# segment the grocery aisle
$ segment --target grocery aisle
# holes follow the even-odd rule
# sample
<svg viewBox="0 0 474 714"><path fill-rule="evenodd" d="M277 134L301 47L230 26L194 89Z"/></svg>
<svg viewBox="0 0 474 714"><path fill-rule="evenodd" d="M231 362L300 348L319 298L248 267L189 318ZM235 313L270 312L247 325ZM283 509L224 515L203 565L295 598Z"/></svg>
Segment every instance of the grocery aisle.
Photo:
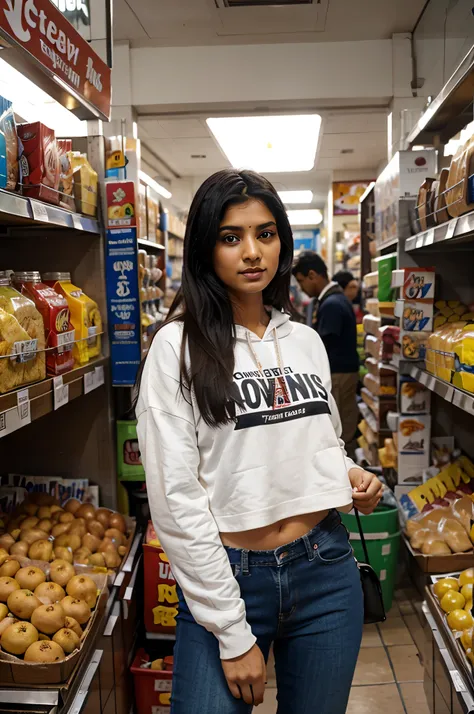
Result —
<svg viewBox="0 0 474 714"><path fill-rule="evenodd" d="M384 711L390 714L430 714L423 687L423 675L422 656L424 641L424 635L421 623L421 600L415 590L408 585L399 590L386 622L380 625L371 625L365 626L362 646L356 671L347 714L379 714ZM264 704L256 710L260 714L276 714L276 696L275 681L270 679Z"/></svg>

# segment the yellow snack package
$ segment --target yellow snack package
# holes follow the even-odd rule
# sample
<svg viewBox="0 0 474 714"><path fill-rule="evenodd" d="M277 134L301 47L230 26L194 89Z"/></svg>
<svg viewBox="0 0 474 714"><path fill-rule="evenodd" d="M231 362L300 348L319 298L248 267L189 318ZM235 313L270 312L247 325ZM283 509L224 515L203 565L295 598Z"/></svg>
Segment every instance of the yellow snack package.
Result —
<svg viewBox="0 0 474 714"><path fill-rule="evenodd" d="M77 365L81 366L101 355L101 343L102 321L99 309L96 302L83 293L82 289L72 284L70 273L48 273L43 275L43 281L65 296L69 306L71 322L76 332L76 342L72 351Z"/></svg>
<svg viewBox="0 0 474 714"><path fill-rule="evenodd" d="M78 152L67 152L73 169L74 185L74 192L77 209L84 214L91 216L96 217L97 213L98 197L98 175L90 164L85 154L81 154Z"/></svg>

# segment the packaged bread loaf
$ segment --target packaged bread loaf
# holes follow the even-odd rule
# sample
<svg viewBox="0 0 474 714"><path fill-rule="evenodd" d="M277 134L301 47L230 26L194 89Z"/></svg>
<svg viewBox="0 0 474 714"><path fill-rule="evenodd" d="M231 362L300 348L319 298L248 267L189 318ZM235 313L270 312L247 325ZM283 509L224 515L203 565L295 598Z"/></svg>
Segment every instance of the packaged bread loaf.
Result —
<svg viewBox="0 0 474 714"><path fill-rule="evenodd" d="M45 362L45 342L43 320L33 302L11 287L9 278L0 274L0 393L4 393L30 383L44 379L46 375Z"/></svg>

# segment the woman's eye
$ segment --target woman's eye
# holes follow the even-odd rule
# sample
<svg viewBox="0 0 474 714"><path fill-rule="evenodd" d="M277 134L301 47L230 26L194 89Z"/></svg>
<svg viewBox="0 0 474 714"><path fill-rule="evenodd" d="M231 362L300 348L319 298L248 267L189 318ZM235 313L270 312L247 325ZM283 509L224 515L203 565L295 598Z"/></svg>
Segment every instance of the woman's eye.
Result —
<svg viewBox="0 0 474 714"><path fill-rule="evenodd" d="M239 238L237 236L233 235L227 235L223 237L223 242L230 245L234 245L238 243L239 242Z"/></svg>
<svg viewBox="0 0 474 714"><path fill-rule="evenodd" d="M274 236L275 235L274 232L268 231L264 231L260 236L260 238L267 239L268 239Z"/></svg>

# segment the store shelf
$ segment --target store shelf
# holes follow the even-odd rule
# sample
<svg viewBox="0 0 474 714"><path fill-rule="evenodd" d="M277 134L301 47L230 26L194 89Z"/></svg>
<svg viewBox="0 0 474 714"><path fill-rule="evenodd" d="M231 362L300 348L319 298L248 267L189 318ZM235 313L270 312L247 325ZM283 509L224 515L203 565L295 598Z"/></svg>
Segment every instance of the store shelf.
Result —
<svg viewBox="0 0 474 714"><path fill-rule="evenodd" d="M410 252L434 245L441 247L446 243L468 241L474 240L474 212L471 212L423 232L411 237L406 240L405 251Z"/></svg>
<svg viewBox="0 0 474 714"><path fill-rule="evenodd" d="M89 233L100 234L100 226L98 221L90 217L68 211L62 208L0 189L0 224L9 225L33 225L39 227L46 225L55 227L73 229Z"/></svg>
<svg viewBox="0 0 474 714"><path fill-rule="evenodd" d="M176 638L175 634L170 634L154 633L146 632L145 635L147 640L171 641L174 641Z"/></svg>
<svg viewBox="0 0 474 714"><path fill-rule="evenodd" d="M149 250L153 250L160 251L165 249L165 246L159 243L158 243L144 239L139 238L138 241L138 245L142 248Z"/></svg>
<svg viewBox="0 0 474 714"><path fill-rule="evenodd" d="M30 423L37 420L54 411L58 406L58 386L53 378L49 377L43 381L0 395L0 439ZM63 385L68 387L68 393L61 406L101 386L104 382L104 368L109 358L100 358L85 366L64 374L62 378Z"/></svg>
<svg viewBox="0 0 474 714"><path fill-rule="evenodd" d="M427 388L441 397L448 402L468 413L474 414L474 395L457 388L452 385L447 383L424 370L414 366L409 370L408 374Z"/></svg>
<svg viewBox="0 0 474 714"><path fill-rule="evenodd" d="M398 237L395 237L390 239L383 242L376 241L376 246L379 251L380 251L396 246L398 243Z"/></svg>
<svg viewBox="0 0 474 714"><path fill-rule="evenodd" d="M446 142L465 127L472 119L472 105L474 93L474 47L469 52L465 57L438 95L431 103L407 138L407 146L433 144L434 136L439 135L442 143Z"/></svg>

